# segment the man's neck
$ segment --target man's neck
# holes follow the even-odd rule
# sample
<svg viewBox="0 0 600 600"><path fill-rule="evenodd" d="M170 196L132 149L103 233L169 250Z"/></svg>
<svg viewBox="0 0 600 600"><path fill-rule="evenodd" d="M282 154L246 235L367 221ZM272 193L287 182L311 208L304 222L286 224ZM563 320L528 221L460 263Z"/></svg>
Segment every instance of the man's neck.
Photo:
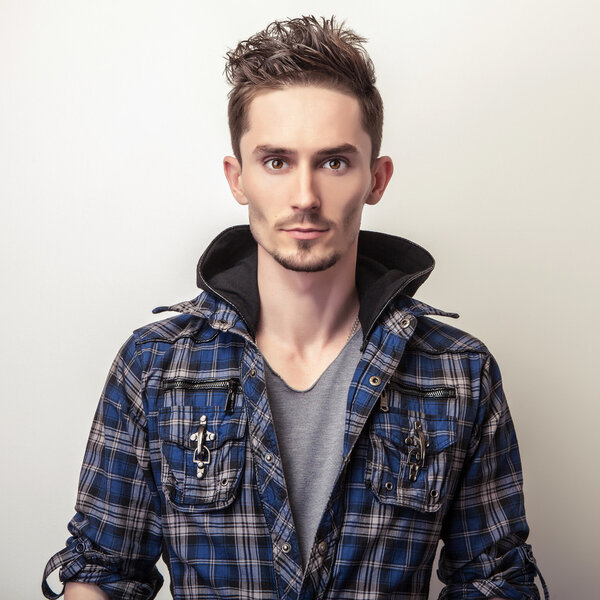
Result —
<svg viewBox="0 0 600 600"><path fill-rule="evenodd" d="M284 268L259 246L257 275L260 300L260 315L256 339L259 347L272 367L291 385L290 377L297 377L296 384L301 388L314 381L334 359L347 341L358 314L358 298L355 281L356 253L348 252L335 265L324 271L316 272L298 272Z"/></svg>

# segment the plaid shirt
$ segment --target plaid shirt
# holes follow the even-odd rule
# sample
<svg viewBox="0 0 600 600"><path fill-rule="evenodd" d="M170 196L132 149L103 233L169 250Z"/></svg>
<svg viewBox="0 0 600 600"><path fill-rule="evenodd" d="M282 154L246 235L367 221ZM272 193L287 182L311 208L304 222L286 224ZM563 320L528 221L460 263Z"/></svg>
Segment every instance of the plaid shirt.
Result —
<svg viewBox="0 0 600 600"><path fill-rule="evenodd" d="M112 599L153 599L163 582L155 566L161 552L170 570L174 598L322 600L367 598L426 599L438 539L444 542L438 574L446 586L439 598L461 600L498 597L512 599L540 598L533 578L538 571L527 538L518 447L496 363L482 342L429 316L448 315L404 295L395 296L370 329L348 393L345 438L341 468L320 523L308 563L303 570L265 385L264 363L246 323L234 306L207 290L195 299L169 308L182 314L135 331L114 361L93 422L81 474L75 515L69 524L70 537L65 548L53 556L45 569L43 589L47 598L58 598L46 584L47 575L60 566L60 579L98 584Z"/></svg>

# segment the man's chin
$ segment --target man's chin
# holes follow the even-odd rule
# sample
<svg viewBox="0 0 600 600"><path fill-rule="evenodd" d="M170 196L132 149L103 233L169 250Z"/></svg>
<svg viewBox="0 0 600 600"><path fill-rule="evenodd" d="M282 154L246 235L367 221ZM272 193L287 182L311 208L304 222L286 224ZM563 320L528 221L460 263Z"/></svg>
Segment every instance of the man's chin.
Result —
<svg viewBox="0 0 600 600"><path fill-rule="evenodd" d="M299 272L316 272L325 271L337 263L340 258L339 254L335 253L331 255L323 257L299 256L297 255L285 256L275 253L271 255L280 265L289 270Z"/></svg>

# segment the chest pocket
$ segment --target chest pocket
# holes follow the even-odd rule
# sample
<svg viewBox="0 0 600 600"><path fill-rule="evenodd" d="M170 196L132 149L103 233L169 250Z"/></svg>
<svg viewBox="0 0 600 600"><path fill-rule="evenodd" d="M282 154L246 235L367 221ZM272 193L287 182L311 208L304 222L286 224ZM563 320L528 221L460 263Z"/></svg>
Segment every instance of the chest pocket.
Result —
<svg viewBox="0 0 600 600"><path fill-rule="evenodd" d="M452 447L456 441L456 420L446 414L445 404L454 398L455 393L453 388L406 388L392 384L384 391L380 404L373 415L369 433L370 445L365 476L366 482L381 503L410 507L423 512L437 512L441 506L448 491L448 477L452 464Z"/></svg>
<svg viewBox="0 0 600 600"><path fill-rule="evenodd" d="M222 405L189 406L167 406L159 411L158 423L161 452L161 475L163 492L172 506L181 511L194 512L221 509L231 504L234 500L242 478L246 451L245 445L246 417L242 406L224 413Z"/></svg>

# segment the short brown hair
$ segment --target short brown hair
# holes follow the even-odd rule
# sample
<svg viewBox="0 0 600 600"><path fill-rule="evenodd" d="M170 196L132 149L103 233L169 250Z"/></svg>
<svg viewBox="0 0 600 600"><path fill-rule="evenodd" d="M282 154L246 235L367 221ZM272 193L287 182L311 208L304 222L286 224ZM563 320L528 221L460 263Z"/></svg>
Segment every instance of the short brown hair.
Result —
<svg viewBox="0 0 600 600"><path fill-rule="evenodd" d="M269 89L277 89L291 85L321 85L352 94L357 98L361 107L364 128L372 142L371 165L380 152L383 122L383 103L375 84L376 78L373 64L362 44L367 41L342 24L337 24L334 17L319 20L311 15L271 23L262 31L239 43L236 48L226 54L227 63L225 73L228 82L233 86L229 94L228 115L232 147L235 156L241 163L240 148L240 138L249 128L247 112L249 104L258 92Z"/></svg>

